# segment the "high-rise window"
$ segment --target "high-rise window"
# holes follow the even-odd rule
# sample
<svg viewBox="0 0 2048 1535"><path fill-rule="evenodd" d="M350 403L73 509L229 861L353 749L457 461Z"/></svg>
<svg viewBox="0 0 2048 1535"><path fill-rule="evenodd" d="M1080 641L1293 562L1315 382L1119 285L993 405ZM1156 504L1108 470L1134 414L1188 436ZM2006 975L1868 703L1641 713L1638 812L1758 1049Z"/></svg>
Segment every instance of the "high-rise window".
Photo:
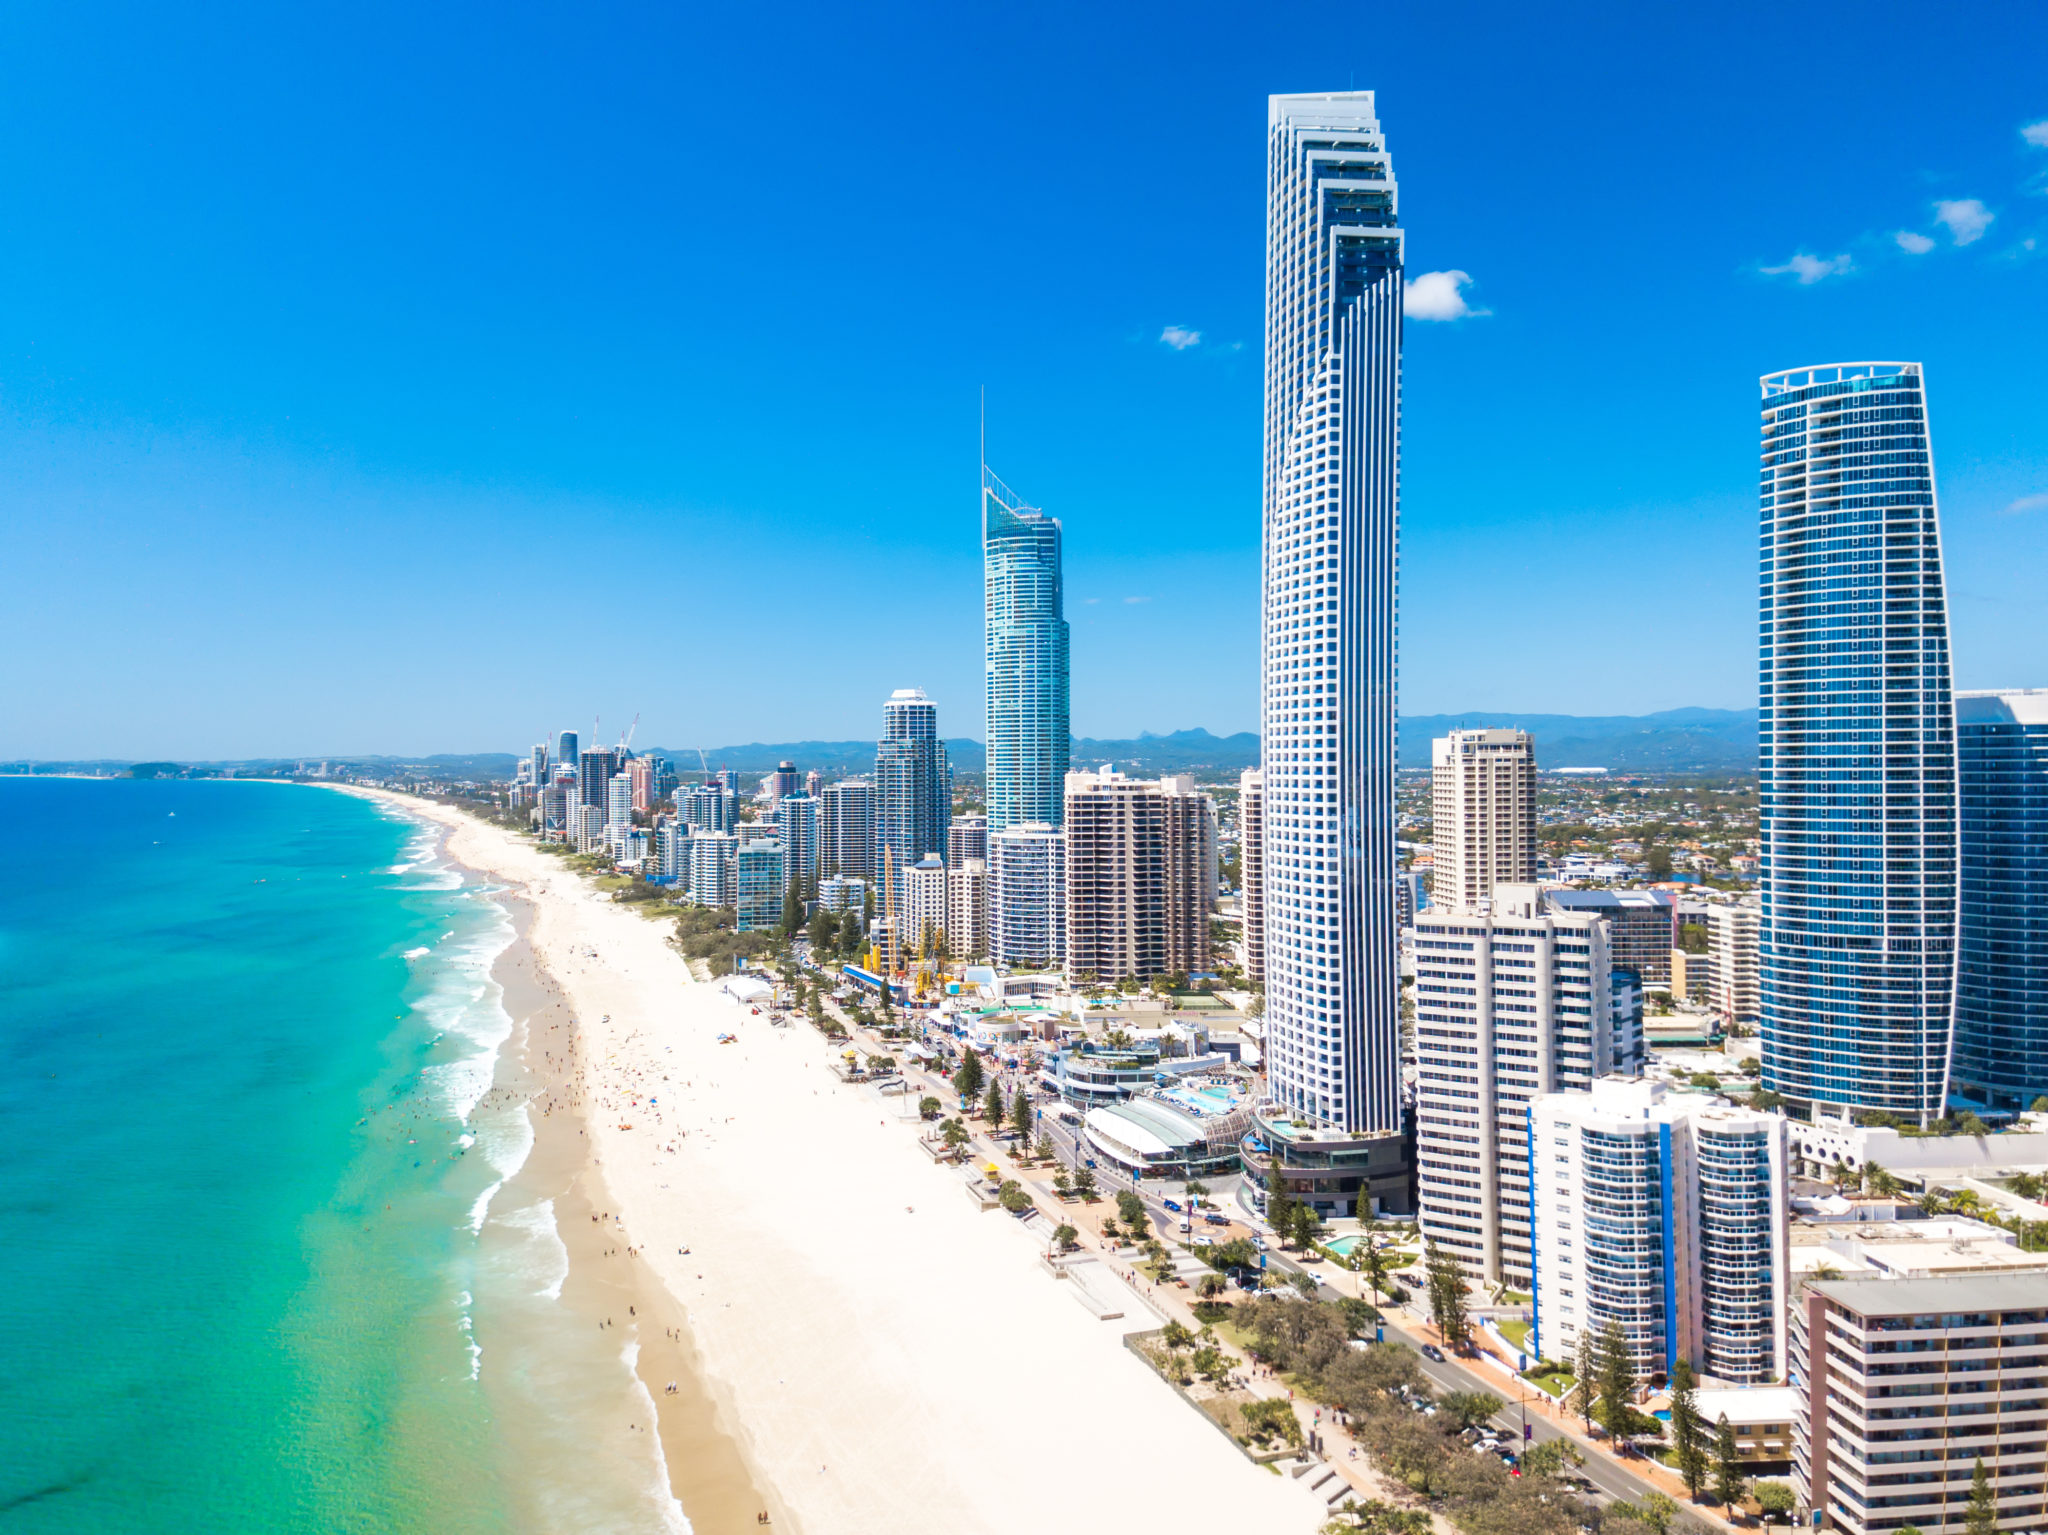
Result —
<svg viewBox="0 0 2048 1535"><path fill-rule="evenodd" d="M1764 901L1760 938L1760 1001L1765 1085L1824 1114L1876 1109L1923 1121L1942 1113L1949 1043L1956 915L1956 764L1943 573L1921 366L1914 363L1860 363L1796 369L1763 377L1760 502L1760 779Z"/></svg>
<svg viewBox="0 0 2048 1535"><path fill-rule="evenodd" d="M1981 1110L2023 1111L2048 1091L2048 689L1958 693L1956 697L1960 860L1956 1008L1949 1100Z"/></svg>
<svg viewBox="0 0 2048 1535"><path fill-rule="evenodd" d="M992 835L1020 822L1062 823L1064 779L1069 762L1069 628L1063 616L1061 523L1025 503L983 466L983 510L986 644L987 826Z"/></svg>
<svg viewBox="0 0 2048 1535"><path fill-rule="evenodd" d="M1401 1120L1394 877L1395 564L1398 516L1403 254L1393 174L1370 91L1269 99L1262 644L1266 978L1270 1090L1280 1105L1309 1124L1356 1132L1398 1130Z"/></svg>

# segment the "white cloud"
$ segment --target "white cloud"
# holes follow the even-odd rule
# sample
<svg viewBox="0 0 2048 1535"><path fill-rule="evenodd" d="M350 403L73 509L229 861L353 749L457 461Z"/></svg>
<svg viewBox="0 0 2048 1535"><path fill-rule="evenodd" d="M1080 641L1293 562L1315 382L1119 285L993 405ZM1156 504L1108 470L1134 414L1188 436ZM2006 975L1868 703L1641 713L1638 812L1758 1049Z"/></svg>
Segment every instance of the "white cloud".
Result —
<svg viewBox="0 0 2048 1535"><path fill-rule="evenodd" d="M2044 120L2023 126L2020 130L2025 142L2038 147L2048 147L2048 118Z"/></svg>
<svg viewBox="0 0 2048 1535"><path fill-rule="evenodd" d="M1965 246L1981 238L1996 217L1980 199L1939 200L1935 204L1936 221L1949 228L1955 246Z"/></svg>
<svg viewBox="0 0 2048 1535"><path fill-rule="evenodd" d="M1451 270L1424 273L1404 284L1404 313L1407 318L1425 321L1448 321L1488 315L1492 311L1470 308L1462 290L1473 281L1464 270Z"/></svg>
<svg viewBox="0 0 2048 1535"><path fill-rule="evenodd" d="M1761 268L1766 275L1794 275L1801 285L1812 285L1830 276L1846 274L1854 270L1852 259L1847 253L1831 258L1823 258L1800 252L1794 254L1785 264Z"/></svg>
<svg viewBox="0 0 2048 1535"><path fill-rule="evenodd" d="M1162 331L1159 338L1160 342L1177 351L1184 351L1201 343L1202 335L1200 331L1169 324Z"/></svg>
<svg viewBox="0 0 2048 1535"><path fill-rule="evenodd" d="M1122 601L1127 604L1141 604L1151 602L1150 596L1126 596Z"/></svg>
<svg viewBox="0 0 2048 1535"><path fill-rule="evenodd" d="M1934 248L1935 241L1922 233L1901 230L1895 236L1895 241L1900 248L1911 254L1917 255L1926 253Z"/></svg>
<svg viewBox="0 0 2048 1535"><path fill-rule="evenodd" d="M2017 499L2002 509L2003 515L2019 515L2041 511L2048 511L2048 492L2025 496Z"/></svg>

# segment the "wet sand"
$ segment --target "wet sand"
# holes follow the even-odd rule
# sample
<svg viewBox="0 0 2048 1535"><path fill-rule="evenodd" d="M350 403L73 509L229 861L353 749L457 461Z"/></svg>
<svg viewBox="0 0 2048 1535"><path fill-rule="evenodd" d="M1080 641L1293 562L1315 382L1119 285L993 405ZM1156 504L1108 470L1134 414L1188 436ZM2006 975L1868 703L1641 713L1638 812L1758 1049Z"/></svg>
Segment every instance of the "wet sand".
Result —
<svg viewBox="0 0 2048 1535"><path fill-rule="evenodd" d="M510 912L518 935L493 968L515 1029L502 1056L496 1087L525 1097L536 1137L530 1156L500 1196L523 1203L551 1200L570 1265L560 1296L566 1324L586 1330L607 1351L638 1341L637 1373L656 1407L656 1424L628 1421L618 1426L628 1434L657 1430L670 1487L697 1535L761 1528L756 1514L770 1512L774 1529L798 1528L750 1467L707 1380L683 1310L628 1245L615 1223L620 1208L605 1184L584 1112L583 1042L570 1007L528 940L535 914L532 901L502 890L492 896Z"/></svg>

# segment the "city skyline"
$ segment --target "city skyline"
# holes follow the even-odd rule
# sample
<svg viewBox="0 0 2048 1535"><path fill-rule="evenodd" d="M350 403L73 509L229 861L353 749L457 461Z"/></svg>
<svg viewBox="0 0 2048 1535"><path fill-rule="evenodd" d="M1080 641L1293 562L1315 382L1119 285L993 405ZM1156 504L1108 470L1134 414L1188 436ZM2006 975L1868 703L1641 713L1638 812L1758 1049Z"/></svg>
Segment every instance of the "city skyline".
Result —
<svg viewBox="0 0 2048 1535"><path fill-rule="evenodd" d="M484 58L452 22L394 15L379 25L253 15L85 33L58 14L23 22L4 68L10 141L60 147L23 158L0 201L19 229L0 287L0 498L16 507L17 657L0 698L0 754L46 758L461 750L526 735L533 713L647 715L642 740L864 736L863 700L908 680L972 707L975 544L965 521L977 392L989 383L989 453L1064 517L1078 734L1249 726L1256 712L1257 161L1244 147L1267 90L1368 78L1399 104L1406 187L1429 211L1410 264L1403 682L1410 708L1620 712L1745 702L1747 508L1733 382L1813 356L1917 356L1939 377L1958 687L2026 687L2048 672L2048 642L2028 600L2048 570L2048 485L2031 364L2043 317L2048 105L2025 62L2048 46L2048 20L2015 9L1989 30L1944 15L1840 36L1820 17L1772 18L1780 49L1659 15L1616 37L1482 7L1469 54L1443 55L1431 18L1396 18L1349 57L1213 11L1130 12L1119 27L975 17L894 51L826 12L776 38L778 73L872 149L861 174L827 163L811 198L867 240L793 305L789 215L733 168L804 130L765 121L743 96L767 37L750 18L536 30L514 19ZM824 647L804 624L760 630L737 586L694 586L685 672L579 624L508 658L484 637L558 602L562 558L633 576L770 537L795 543L786 598L861 642ZM964 56L988 61L1012 110L977 127L972 173L891 153ZM1474 602L1524 604L1545 623L1604 610L1664 644L1500 651L1462 617ZM1552 221L1554 171L1499 153L1526 109L1499 82L1543 76L1548 132L1574 145L1572 239L1530 242L1523 231ZM1166 231L1098 152L1172 120L1184 214ZM933 595L916 634L839 601L864 560ZM1704 229L1669 163L1711 160L1746 196ZM1021 237L987 240L967 202L995 182ZM388 30L432 89L381 91ZM1175 658L1141 689L1110 659L1137 645ZM1729 122L1767 100L1772 134L1730 133ZM1784 157L1777 143L1824 133L1827 157ZM1840 67L1816 83L1800 62L1824 45ZM1968 67L1926 79L1927 49ZM1147 67L1165 38L1184 66Z"/></svg>

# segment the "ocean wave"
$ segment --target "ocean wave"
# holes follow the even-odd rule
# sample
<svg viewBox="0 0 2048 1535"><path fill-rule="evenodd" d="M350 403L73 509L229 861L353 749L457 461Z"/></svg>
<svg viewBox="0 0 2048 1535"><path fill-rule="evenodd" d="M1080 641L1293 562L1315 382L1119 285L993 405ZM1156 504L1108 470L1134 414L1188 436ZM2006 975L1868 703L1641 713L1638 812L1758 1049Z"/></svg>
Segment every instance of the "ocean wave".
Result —
<svg viewBox="0 0 2048 1535"><path fill-rule="evenodd" d="M679 1502L674 1496L660 1439L657 1432L647 1436L653 1455L653 1474L649 1495L662 1522L663 1529L678 1535L688 1535L692 1528ZM638 1373L637 1363L640 1346L637 1340L629 1338L621 1352L630 1380L632 1393L648 1414L650 1424L658 1423L659 1411L652 1395Z"/></svg>
<svg viewBox="0 0 2048 1535"><path fill-rule="evenodd" d="M552 1198L503 1212L494 1217L498 1224L525 1235L529 1261L521 1267L522 1277L534 1283L533 1293L552 1301L559 1300L569 1269L569 1251L559 1232Z"/></svg>
<svg viewBox="0 0 2048 1535"><path fill-rule="evenodd" d="M421 958L429 955L432 951L429 947L421 946L404 951L403 957L409 960Z"/></svg>

